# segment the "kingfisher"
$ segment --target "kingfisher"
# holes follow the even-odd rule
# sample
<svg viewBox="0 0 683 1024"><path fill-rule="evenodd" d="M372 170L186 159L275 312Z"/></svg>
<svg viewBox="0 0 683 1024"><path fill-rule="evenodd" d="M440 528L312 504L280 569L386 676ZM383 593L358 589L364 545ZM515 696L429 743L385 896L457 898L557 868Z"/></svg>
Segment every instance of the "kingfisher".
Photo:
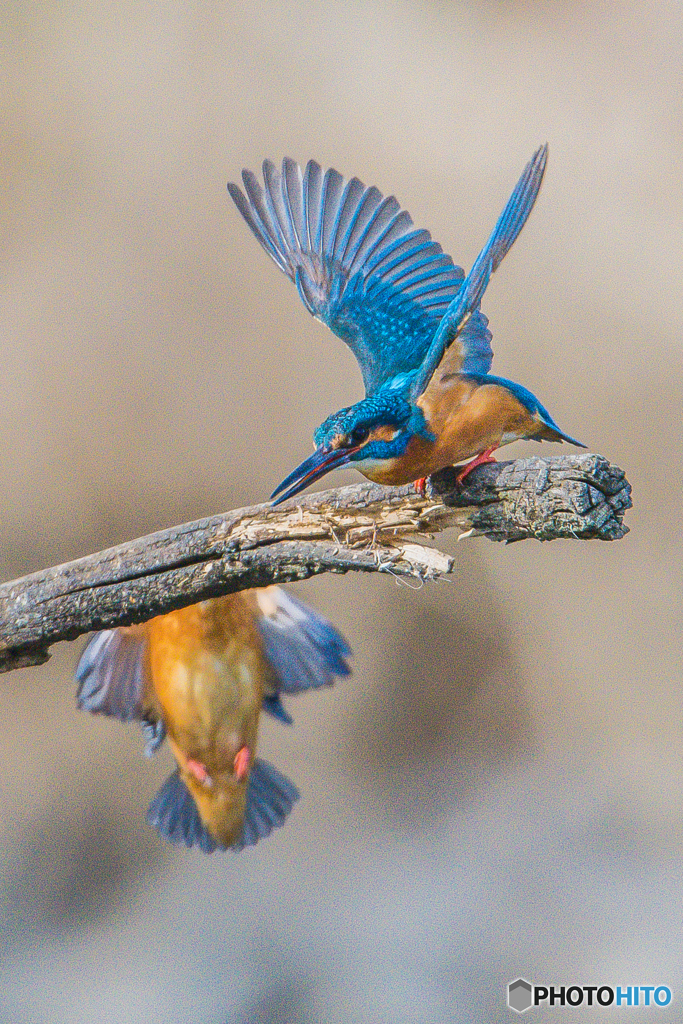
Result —
<svg viewBox="0 0 683 1024"><path fill-rule="evenodd" d="M268 762L254 755L261 709L288 724L293 723L280 695L332 685L336 676L348 676L351 651L345 639L326 619L276 586L212 599L165 614L142 624L98 632L89 640L76 669L78 707L89 712L142 723L148 756L154 754L166 736L177 765L150 805L147 819L165 839L210 853L218 849L240 850L255 843L283 824L299 795L293 783Z"/></svg>
<svg viewBox="0 0 683 1024"><path fill-rule="evenodd" d="M314 434L315 450L270 495L275 505L293 496L334 469L350 464L372 481L396 486L414 481L424 495L425 479L437 470L469 460L457 476L461 483L475 467L493 461L493 451L518 439L561 441L586 447L560 429L542 403L524 386L489 373L492 364L491 333L479 305L489 281L524 226L539 192L547 164L547 145L541 146L527 164L491 234L467 276L425 229L416 229L411 218L393 196L386 197L377 189L310 160L304 169L287 157L279 169L268 159L263 164L263 185L249 169L242 172L243 190L229 182L228 191L254 235L271 258L294 283L306 309L348 344L360 367L366 398L329 416Z"/></svg>

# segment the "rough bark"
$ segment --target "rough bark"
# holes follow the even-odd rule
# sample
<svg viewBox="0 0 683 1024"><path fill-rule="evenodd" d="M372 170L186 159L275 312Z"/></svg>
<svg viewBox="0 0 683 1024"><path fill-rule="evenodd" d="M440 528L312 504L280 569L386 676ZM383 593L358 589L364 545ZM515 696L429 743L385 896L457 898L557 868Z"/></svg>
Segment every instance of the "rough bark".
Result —
<svg viewBox="0 0 683 1024"><path fill-rule="evenodd" d="M627 531L621 520L631 504L630 487L623 472L598 455L580 454L502 462L480 467L460 487L449 469L429 479L424 498L411 486L388 488L367 483L298 497L278 507L256 505L186 524L0 585L0 671L45 662L51 644L94 630L138 622L200 600L253 587L304 579L321 572L378 571L426 581L454 571L455 559L421 542L445 528L458 527L461 536L485 536L498 541L573 539L619 540Z"/></svg>

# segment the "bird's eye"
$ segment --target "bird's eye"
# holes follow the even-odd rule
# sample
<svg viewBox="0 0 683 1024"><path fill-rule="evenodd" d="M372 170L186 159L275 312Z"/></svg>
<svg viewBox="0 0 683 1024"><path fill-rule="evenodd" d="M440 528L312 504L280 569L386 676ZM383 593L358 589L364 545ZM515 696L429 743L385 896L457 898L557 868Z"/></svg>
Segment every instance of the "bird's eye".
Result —
<svg viewBox="0 0 683 1024"><path fill-rule="evenodd" d="M369 428L360 426L353 429L349 436L349 440L352 445L355 446L361 445L368 437L370 432Z"/></svg>

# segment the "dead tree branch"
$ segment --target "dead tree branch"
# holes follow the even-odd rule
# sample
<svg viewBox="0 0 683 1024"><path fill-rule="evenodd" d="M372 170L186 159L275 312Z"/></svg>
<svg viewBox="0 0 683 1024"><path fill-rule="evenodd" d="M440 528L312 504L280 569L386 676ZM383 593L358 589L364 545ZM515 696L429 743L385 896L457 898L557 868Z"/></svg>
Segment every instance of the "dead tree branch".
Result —
<svg viewBox="0 0 683 1024"><path fill-rule="evenodd" d="M424 499L409 485L398 489L362 484L299 497L276 508L259 504L170 529L0 585L0 671L45 662L51 644L94 630L134 623L201 600L249 588L304 579L323 572L378 571L421 580L433 579L453 571L455 559L421 542L444 528L455 527L463 534L510 542L530 538L549 540L561 538L614 540L624 537L623 514L630 506L630 487L623 472L598 455L581 454L503 462L481 467L459 487L451 469L431 477Z"/></svg>

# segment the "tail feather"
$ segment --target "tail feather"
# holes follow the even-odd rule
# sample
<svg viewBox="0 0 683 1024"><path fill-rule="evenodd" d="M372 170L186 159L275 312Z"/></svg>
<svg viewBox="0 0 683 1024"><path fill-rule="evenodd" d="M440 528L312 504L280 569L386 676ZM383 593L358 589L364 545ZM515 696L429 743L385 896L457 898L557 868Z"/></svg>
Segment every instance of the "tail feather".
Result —
<svg viewBox="0 0 683 1024"><path fill-rule="evenodd" d="M261 839L270 835L271 831L282 826L300 795L293 783L266 761L256 758L252 767L247 794L247 802L242 835L233 845L233 849L240 850L247 846L254 845Z"/></svg>
<svg viewBox="0 0 683 1024"><path fill-rule="evenodd" d="M578 447L585 449L587 446L567 434L555 425L546 425L541 439L556 442L566 442Z"/></svg>
<svg viewBox="0 0 683 1024"><path fill-rule="evenodd" d="M253 763L247 790L246 807L241 835L229 848L238 851L255 844L283 825L299 795L297 788L281 773L267 762L257 758ZM166 839L173 844L184 844L187 848L198 847L207 855L225 847L216 841L203 822L193 798L177 769L165 781L149 807L146 820Z"/></svg>
<svg viewBox="0 0 683 1024"><path fill-rule="evenodd" d="M166 780L150 805L147 814L147 821L165 838L173 844L183 843L189 848L197 845L205 853L209 854L215 851L219 845L204 826L194 801L178 770L176 770Z"/></svg>

